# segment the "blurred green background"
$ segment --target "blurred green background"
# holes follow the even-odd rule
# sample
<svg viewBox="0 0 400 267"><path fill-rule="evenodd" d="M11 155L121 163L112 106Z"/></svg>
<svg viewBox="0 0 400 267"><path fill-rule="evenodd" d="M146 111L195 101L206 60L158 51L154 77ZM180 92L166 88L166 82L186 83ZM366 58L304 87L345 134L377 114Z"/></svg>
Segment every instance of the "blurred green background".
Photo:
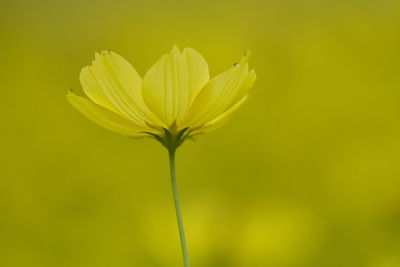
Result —
<svg viewBox="0 0 400 267"><path fill-rule="evenodd" d="M221 130L185 143L177 155L178 180L191 259L193 267L400 267L400 2L396 0L371 1L367 0L333 1L304 0L262 1L119 1L10 1L0 0L1 155L0 160L0 267L75 267L182 266L177 227L170 184L166 151L154 140L134 140L108 132L83 117L66 102L65 95L69 88L82 93L78 78L80 69L91 62L95 51L114 50L130 61L141 75L163 54L176 44L181 48L190 46L202 53L209 63L212 76L224 71L248 49L254 53L249 63L256 68L258 79L249 100Z"/></svg>

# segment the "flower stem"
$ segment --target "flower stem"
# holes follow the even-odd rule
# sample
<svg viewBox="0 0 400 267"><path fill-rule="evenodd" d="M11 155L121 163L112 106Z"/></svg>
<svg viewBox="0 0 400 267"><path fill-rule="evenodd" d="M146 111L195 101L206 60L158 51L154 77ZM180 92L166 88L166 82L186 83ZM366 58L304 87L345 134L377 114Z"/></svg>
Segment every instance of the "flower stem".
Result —
<svg viewBox="0 0 400 267"><path fill-rule="evenodd" d="M184 230L180 205L180 203L177 186L176 180L175 163L175 152L176 148L170 148L169 150L168 148L169 154L170 166L170 170L172 186L173 193L175 205L176 213L178 224L180 237L182 253L183 254L184 266L186 267L190 267L189 259Z"/></svg>

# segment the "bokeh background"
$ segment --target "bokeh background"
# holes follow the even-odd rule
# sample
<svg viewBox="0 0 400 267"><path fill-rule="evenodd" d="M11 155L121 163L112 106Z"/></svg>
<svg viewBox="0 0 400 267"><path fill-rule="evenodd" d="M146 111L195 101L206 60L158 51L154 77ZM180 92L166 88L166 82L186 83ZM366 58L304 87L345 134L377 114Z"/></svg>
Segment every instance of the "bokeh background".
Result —
<svg viewBox="0 0 400 267"><path fill-rule="evenodd" d="M182 266L177 227L170 184L166 151L153 140L134 140L111 133L93 124L70 106L64 98L69 88L82 93L78 78L80 69L90 63L96 51L107 49L114 50L129 60L141 75L163 54L176 44L180 47L190 46L201 52L208 61L212 75L222 72L249 49L254 54L249 63L255 67L258 79L248 101L221 130L185 143L177 154L178 180L192 266L197 267L400 267L400 2L396 0L365 0L199 1L88 1L0 0L1 155L0 159L0 267L75 267Z"/></svg>

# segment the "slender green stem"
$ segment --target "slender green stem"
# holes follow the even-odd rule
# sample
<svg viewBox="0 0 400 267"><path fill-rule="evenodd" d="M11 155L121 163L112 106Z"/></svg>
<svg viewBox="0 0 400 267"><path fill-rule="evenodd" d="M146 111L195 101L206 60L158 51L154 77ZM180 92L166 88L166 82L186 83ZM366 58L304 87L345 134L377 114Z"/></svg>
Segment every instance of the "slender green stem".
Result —
<svg viewBox="0 0 400 267"><path fill-rule="evenodd" d="M171 148L167 150L169 150L170 170L172 186L173 193L175 205L176 213L178 224L180 236L181 246L183 256L184 264L185 267L190 267L189 259L184 230L180 205L180 203L177 186L176 180L175 163L175 148Z"/></svg>

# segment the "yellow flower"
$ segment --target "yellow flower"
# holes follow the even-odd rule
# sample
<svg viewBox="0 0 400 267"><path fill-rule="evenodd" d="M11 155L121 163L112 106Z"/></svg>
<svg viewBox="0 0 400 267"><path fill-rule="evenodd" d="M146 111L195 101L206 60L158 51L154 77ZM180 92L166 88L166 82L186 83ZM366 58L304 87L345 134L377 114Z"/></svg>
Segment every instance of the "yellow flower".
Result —
<svg viewBox="0 0 400 267"><path fill-rule="evenodd" d="M196 134L212 130L219 126L236 109L246 100L249 89L253 86L256 76L254 70L249 70L247 61L249 54L245 54L239 63L235 63L232 67L210 80L207 63L201 55L193 49L187 48L182 52L175 46L170 53L164 54L150 69L142 79L135 70L124 58L113 52L105 51L96 54L91 66L86 67L81 71L80 80L84 91L88 98L78 96L70 91L67 96L68 101L83 114L101 126L112 131L135 138L149 136L159 141L168 149L170 162L171 179L184 263L185 267L190 266L176 181L175 166L175 150L187 138Z"/></svg>
<svg viewBox="0 0 400 267"><path fill-rule="evenodd" d="M142 79L129 62L114 52L104 51L95 54L95 59L90 66L83 68L80 74L80 81L84 91L88 98L78 96L70 91L67 96L68 101L80 112L99 125L114 132L136 138L148 136L154 137L166 146L179 146L188 137L215 129L236 109L246 100L248 91L254 84L256 77L254 70L249 70L247 60L249 55L248 53L237 63L224 72L210 80L207 62L198 52L191 48L185 48L182 52L175 46L172 51L162 56L150 69Z"/></svg>

